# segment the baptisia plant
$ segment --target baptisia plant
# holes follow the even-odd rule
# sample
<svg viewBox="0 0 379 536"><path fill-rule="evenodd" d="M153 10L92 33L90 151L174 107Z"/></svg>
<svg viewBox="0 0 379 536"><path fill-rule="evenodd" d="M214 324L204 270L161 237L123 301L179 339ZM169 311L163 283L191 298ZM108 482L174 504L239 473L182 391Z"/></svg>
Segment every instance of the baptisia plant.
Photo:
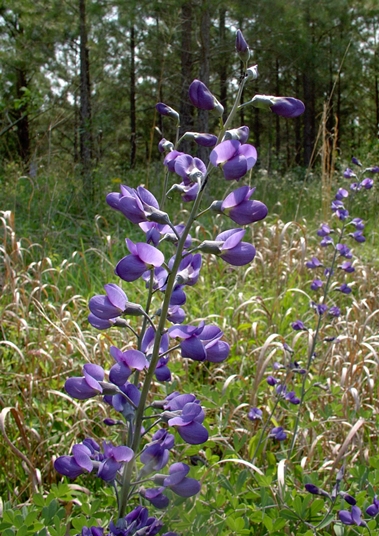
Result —
<svg viewBox="0 0 379 536"><path fill-rule="evenodd" d="M258 76L257 66L249 67L250 51L239 30L235 46L245 69L231 113L223 124L223 107L202 81L194 80L189 88L189 98L195 107L215 114L221 119L218 133L188 132L179 139L180 116L172 107L160 102L155 108L164 117L175 122L177 133L175 142L163 138L159 143L159 151L164 155L165 181L160 204L152 193L143 186L122 185L120 191L107 194L107 204L139 228L136 241L126 238L128 253L114 266L119 283L107 283L104 287L106 293L91 297L89 323L97 329L122 328L128 333L128 349L111 346L110 351L113 363L108 371L96 364L85 363L82 376L69 378L64 386L69 395L80 400L101 396L115 415L103 421L114 430L121 425L119 445L105 441L100 445L90 437L73 446L71 454L59 457L55 462L56 470L71 479L91 472L115 489L117 511L108 527L84 527L81 534L129 536L159 534L163 528L162 515L149 515L147 508L165 509L174 493L186 499L200 493L200 483L192 477L190 467L181 461L173 459L173 450L180 456L180 444L201 445L207 441L209 433L205 424L205 412L201 401L192 393L171 392L168 396L159 395L156 387L152 390L153 379L162 382L171 382L170 359L176 356L198 362L221 363L228 357L231 349L218 325L203 321L186 322L185 306L187 294L199 279L203 255L213 255L233 266L245 266L253 261L256 251L244 226L260 221L267 216L267 206L254 198L255 188L241 185L223 199L213 201L209 207L202 206L208 180L220 170L226 181L240 181L257 162L257 150L248 142L249 127L234 125L244 85ZM213 239L193 245L190 232L195 220L211 209L239 226L217 231ZM266 97L265 108L286 117L295 117L305 108L297 99ZM187 220L174 222L165 205L177 192L183 201L191 204ZM211 149L209 164L180 150L183 138ZM146 297L143 303L130 302L127 296L132 284L140 278L146 283ZM285 436L283 428L275 428L270 434L281 442ZM296 404L292 393L283 391L281 395ZM264 103L260 96L251 101L252 105Z"/></svg>

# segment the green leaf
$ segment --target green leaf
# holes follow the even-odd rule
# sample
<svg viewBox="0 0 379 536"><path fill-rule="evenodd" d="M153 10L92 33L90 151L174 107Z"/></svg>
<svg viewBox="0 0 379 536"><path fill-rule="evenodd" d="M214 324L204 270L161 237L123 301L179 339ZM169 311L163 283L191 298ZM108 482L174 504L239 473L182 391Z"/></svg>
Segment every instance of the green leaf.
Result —
<svg viewBox="0 0 379 536"><path fill-rule="evenodd" d="M35 493L32 498L33 502L36 506L40 506L41 507L45 506L45 501L42 495L43 494Z"/></svg>

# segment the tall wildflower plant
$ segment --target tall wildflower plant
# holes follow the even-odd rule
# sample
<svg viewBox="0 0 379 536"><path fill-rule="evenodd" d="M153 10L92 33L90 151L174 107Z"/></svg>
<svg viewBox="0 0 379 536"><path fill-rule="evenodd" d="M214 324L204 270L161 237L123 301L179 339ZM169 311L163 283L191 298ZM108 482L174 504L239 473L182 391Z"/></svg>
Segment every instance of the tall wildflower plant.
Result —
<svg viewBox="0 0 379 536"><path fill-rule="evenodd" d="M266 414L260 407L250 407L247 417L258 430L253 448L252 463L259 456L268 441L281 442L281 466L283 470L282 483L284 484L284 468L286 462L294 462L298 456L297 447L301 453L305 442L298 441L303 432L302 419L305 415L307 398L325 387L314 379L320 359L320 344L334 345L340 342L337 332L336 324L341 317L346 298L353 293L355 265L354 247L365 242L365 221L354 211L365 204L355 202L374 187L373 176L379 172L379 166L363 168L359 160L353 156L352 163L356 171L348 167L343 174L344 187L338 188L330 207L330 221L321 223L317 231L318 245L316 255L308 259L305 265L312 277L306 295L312 297L308 307L313 314L307 314L307 318L299 318L292 322L291 328L300 338L303 333L308 341L306 356L297 356L295 352L287 343L283 343L284 360L273 362L273 369L265 380L272 391L272 402ZM331 476L333 483L329 492L312 482L305 483L305 490L312 495L322 497L325 502L324 509L320 499L317 507L320 513L315 522L305 519L305 511L294 514L294 518L303 523L310 530L309 534L316 534L333 523L335 534L344 534L344 525L363 527L371 534L368 522L379 514L379 502L375 494L372 504L366 507L366 517L362 512L355 497L342 490L346 463L344 459L335 477ZM282 422L277 422L280 407L286 407L293 418ZM364 422L360 417L353 425L348 438L352 438ZM323 336L323 328L327 325L336 331L336 335ZM352 507L348 510L338 508L337 498ZM283 507L292 510L284 501ZM343 459L344 448L339 458Z"/></svg>
<svg viewBox="0 0 379 536"><path fill-rule="evenodd" d="M201 445L208 440L204 409L196 394L174 392L160 397L152 386L153 381L170 382L169 360L172 353L180 351L182 358L201 362L220 363L227 359L231 349L218 325L187 323L185 310L186 294L199 278L203 255L214 255L232 266L244 266L253 262L256 252L254 245L244 239L246 231L243 226L265 219L267 207L253 197L255 189L245 185L239 186L223 200L215 200L205 209L202 204L208 182L221 171L226 181L240 181L257 161L257 150L248 142L250 128L234 124L244 86L258 76L257 66L249 66L250 52L242 33L237 31L236 49L245 69L230 116L223 122L223 107L207 87L199 80L194 80L189 88L189 98L195 107L214 113L219 119L219 130L217 134L189 132L179 139L180 116L174 109L163 103L156 104L157 111L176 123L177 135L174 142L162 138L158 147L164 158L163 163L166 169L164 189L160 203L151 192L141 186L135 189L123 184L120 193L109 193L107 203L140 229L141 241L134 242L126 237L127 254L115 265L115 273L125 285L109 283L104 286L105 294L94 296L89 303L89 322L99 330L119 328L134 338L134 346L125 350L113 346L109 349L115 364L107 371L97 364L84 364L82 377L68 378L64 388L71 397L81 400L102 396L114 415L104 420L106 425L118 427L121 445L104 441L101 446L91 437L73 446L71 454L56 458L55 468L61 474L73 479L89 472L113 487L117 502L117 510L108 527L83 527L81 535L156 535L163 529L162 515L150 515L148 508L163 509L168 506L171 492L186 499L200 493L200 483L190 476L190 467L172 456L177 437L189 445ZM212 239L195 244L190 233L195 221L208 210L221 214L238 226L220 232ZM304 104L295 98L257 95L243 106L249 104L289 118L299 116L304 110ZM175 222L166 207L167 201L176 193L191 206L187 221ZM179 150L183 138L212 149L209 164ZM139 279L146 281L146 296L143 303L129 302L127 287ZM177 534L169 531L166 536Z"/></svg>

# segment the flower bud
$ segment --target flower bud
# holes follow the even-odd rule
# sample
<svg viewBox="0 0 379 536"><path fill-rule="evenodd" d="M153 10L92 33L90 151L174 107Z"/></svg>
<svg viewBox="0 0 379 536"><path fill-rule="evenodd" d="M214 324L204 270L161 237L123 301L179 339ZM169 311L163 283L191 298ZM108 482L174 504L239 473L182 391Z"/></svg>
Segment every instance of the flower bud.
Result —
<svg viewBox="0 0 379 536"><path fill-rule="evenodd" d="M214 110L218 116L222 116L224 109L222 105L219 102L213 95L204 83L199 80L195 79L191 84L189 88L189 97L191 101L194 106L200 109L207 110Z"/></svg>
<svg viewBox="0 0 379 536"><path fill-rule="evenodd" d="M250 51L247 43L241 31L237 30L235 47L238 54L241 60L245 63L249 60L250 55Z"/></svg>
<svg viewBox="0 0 379 536"><path fill-rule="evenodd" d="M177 112L172 108L165 104L160 102L161 103L157 103L155 107L158 112L162 115L170 117L175 119L179 121L179 113Z"/></svg>

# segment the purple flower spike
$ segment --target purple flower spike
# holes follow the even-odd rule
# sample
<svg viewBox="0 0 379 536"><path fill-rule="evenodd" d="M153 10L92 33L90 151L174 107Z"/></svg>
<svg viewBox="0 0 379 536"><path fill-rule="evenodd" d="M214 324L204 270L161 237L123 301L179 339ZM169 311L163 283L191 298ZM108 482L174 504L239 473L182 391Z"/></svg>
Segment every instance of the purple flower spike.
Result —
<svg viewBox="0 0 379 536"><path fill-rule="evenodd" d="M247 415L248 419L252 421L261 420L262 420L263 411L258 408L254 407L252 409L251 407Z"/></svg>
<svg viewBox="0 0 379 536"><path fill-rule="evenodd" d="M159 114L173 118L178 120L179 118L179 114L174 109L169 106L165 104L160 102L161 103L157 103L155 107Z"/></svg>
<svg viewBox="0 0 379 536"><path fill-rule="evenodd" d="M288 118L294 118L299 116L304 113L305 109L304 103L296 98L290 97L273 97L274 103L271 107L272 112L276 113L277 115L282 116Z"/></svg>
<svg viewBox="0 0 379 536"><path fill-rule="evenodd" d="M210 154L210 160L213 165L216 166L220 165L223 171L224 176L226 180L240 180L255 164L257 160L257 151L252 145L246 144L242 144L237 140L232 139L221 142Z"/></svg>
<svg viewBox="0 0 379 536"><path fill-rule="evenodd" d="M253 194L256 188L250 188L247 186L242 186L229 194L221 204L220 211L232 219L236 223L239 225L247 225L265 218L268 212L266 205L259 201L249 199ZM217 208L216 203L220 203L216 201L213 205Z"/></svg>
<svg viewBox="0 0 379 536"><path fill-rule="evenodd" d="M144 272L155 267L160 267L164 261L164 256L159 250L149 244L139 243L134 244L130 239L126 239L127 245L131 255L129 255L120 260L116 266L115 273L122 279L128 282L136 281Z"/></svg>
<svg viewBox="0 0 379 536"><path fill-rule="evenodd" d="M204 83L197 79L195 79L191 84L189 88L189 96L190 100L194 106L200 109L207 110L215 110L219 116L222 116L224 109L223 107L213 95Z"/></svg>

